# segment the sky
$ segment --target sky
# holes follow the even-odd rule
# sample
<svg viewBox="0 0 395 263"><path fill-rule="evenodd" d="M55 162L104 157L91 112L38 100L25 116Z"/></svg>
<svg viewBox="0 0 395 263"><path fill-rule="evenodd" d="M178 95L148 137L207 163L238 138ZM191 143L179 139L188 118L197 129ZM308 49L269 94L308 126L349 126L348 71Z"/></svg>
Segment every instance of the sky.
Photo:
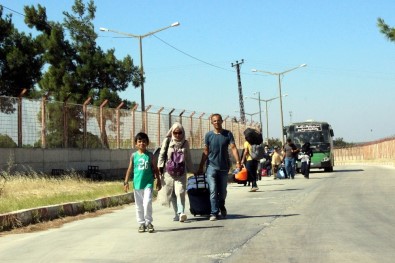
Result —
<svg viewBox="0 0 395 263"><path fill-rule="evenodd" d="M238 1L232 0L168 1L164 0L142 1L120 0L116 1L96 0L96 17L93 23L98 35L97 43L103 50L114 49L119 60L128 55L132 57L136 66L140 65L139 41L135 38L126 38L119 34L99 31L100 27L141 36L179 21L179 26L169 28L154 35L142 39L143 62L145 73L145 105L152 105L150 111L155 112L161 107L168 111L173 108L177 111L185 110L184 116L196 111L195 115L217 113L227 116L240 118L239 90L236 68L231 65L243 61L239 68L243 98L244 106L247 121L263 122L263 132L266 133L266 103L261 101L261 114L259 114L259 101L251 98L258 98L258 91L261 100L279 97L279 77L262 73L253 73L252 69L278 73L306 64L281 76L281 90L283 95L282 104L284 125L307 120L325 121L331 124L336 138L342 138L347 142L367 142L395 135L394 111L395 87L395 43L387 40L377 27L377 18L382 17L391 27L395 27L395 1L391 0L329 0L279 0L275 1L253 0ZM23 23L23 6L40 4L46 8L48 20L62 22L64 17L62 11L70 12L74 1L32 0L0 0L0 4L4 6L3 14L12 13L14 25L21 31L36 34ZM280 99L267 102L268 110L269 137L279 138L281 129ZM141 103L140 90L131 86L120 94L122 98Z"/></svg>

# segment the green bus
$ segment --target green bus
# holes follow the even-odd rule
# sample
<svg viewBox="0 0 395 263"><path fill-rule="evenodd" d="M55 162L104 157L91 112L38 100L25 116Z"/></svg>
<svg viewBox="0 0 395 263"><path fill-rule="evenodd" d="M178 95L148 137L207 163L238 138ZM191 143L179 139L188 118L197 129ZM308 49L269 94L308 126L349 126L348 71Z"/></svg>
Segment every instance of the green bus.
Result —
<svg viewBox="0 0 395 263"><path fill-rule="evenodd" d="M308 121L302 122L293 123L290 125L285 127L284 132L286 135L286 137L291 139L300 150L302 146L305 142L310 142L313 152L313 156L311 159L310 168L314 168L323 169L327 172L332 172L334 166L333 139L334 133L331 125L326 122L321 122L310 120L306 120ZM297 170L300 171L300 166L301 164L298 160L297 165Z"/></svg>

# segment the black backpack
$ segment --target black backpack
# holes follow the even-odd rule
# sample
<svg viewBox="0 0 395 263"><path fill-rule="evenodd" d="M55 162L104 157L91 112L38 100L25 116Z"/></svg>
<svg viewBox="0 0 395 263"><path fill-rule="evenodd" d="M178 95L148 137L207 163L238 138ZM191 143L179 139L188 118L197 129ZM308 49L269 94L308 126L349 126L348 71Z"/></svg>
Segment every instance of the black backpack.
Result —
<svg viewBox="0 0 395 263"><path fill-rule="evenodd" d="M245 140L251 144L252 145L259 145L263 143L263 139L262 134L258 131L254 129L250 128L247 128L244 132Z"/></svg>

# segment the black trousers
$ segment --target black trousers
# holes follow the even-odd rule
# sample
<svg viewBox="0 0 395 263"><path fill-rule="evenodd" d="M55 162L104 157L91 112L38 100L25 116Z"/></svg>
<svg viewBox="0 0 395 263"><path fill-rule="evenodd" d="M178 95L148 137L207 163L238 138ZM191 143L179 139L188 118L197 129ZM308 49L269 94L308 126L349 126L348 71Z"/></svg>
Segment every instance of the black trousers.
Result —
<svg viewBox="0 0 395 263"><path fill-rule="evenodd" d="M256 187L257 185L256 181L257 177L258 160L250 160L246 162L246 167L248 174L248 181L252 183L252 187Z"/></svg>
<svg viewBox="0 0 395 263"><path fill-rule="evenodd" d="M301 162L301 172L305 177L309 177L310 163L311 162Z"/></svg>

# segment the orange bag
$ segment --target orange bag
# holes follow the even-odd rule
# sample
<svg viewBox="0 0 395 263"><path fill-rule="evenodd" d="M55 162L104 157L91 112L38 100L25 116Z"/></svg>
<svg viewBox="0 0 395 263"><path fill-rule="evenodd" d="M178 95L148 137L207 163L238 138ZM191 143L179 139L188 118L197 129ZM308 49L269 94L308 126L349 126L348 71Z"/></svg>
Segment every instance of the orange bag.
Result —
<svg viewBox="0 0 395 263"><path fill-rule="evenodd" d="M235 179L239 181L246 181L248 177L247 169L245 168L246 167L242 168L240 172L239 172L235 175Z"/></svg>

